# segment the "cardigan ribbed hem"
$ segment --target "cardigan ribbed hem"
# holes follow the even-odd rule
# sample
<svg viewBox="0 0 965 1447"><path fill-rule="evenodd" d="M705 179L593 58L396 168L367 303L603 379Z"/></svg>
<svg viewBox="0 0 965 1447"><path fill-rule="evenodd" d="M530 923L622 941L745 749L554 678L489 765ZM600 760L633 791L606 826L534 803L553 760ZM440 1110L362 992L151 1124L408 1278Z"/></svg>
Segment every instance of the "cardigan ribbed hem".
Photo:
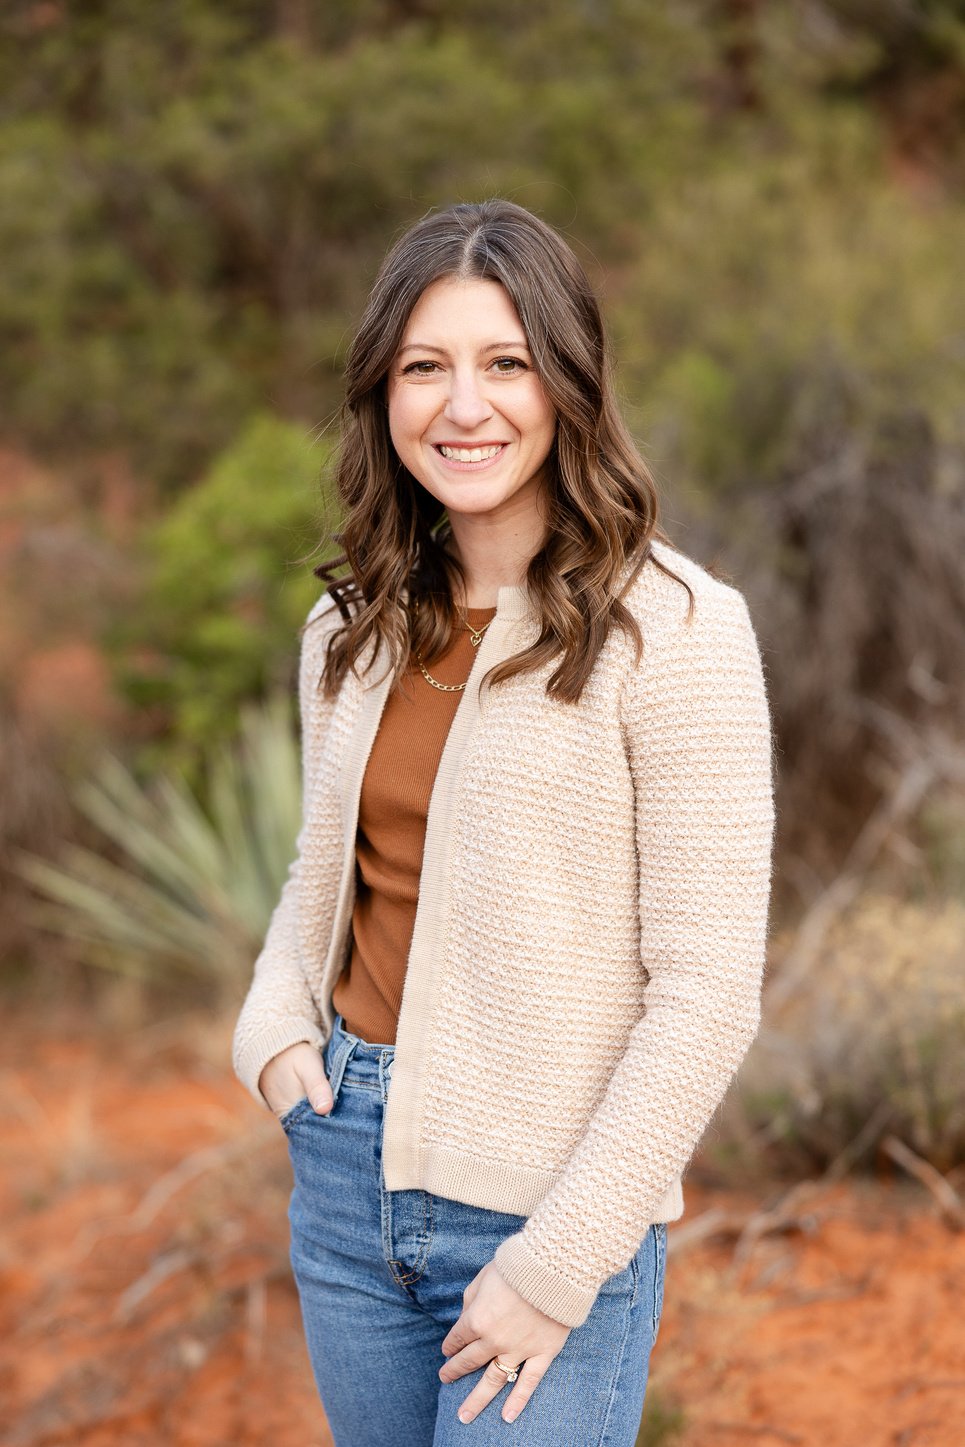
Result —
<svg viewBox="0 0 965 1447"><path fill-rule="evenodd" d="M276 1022L253 1037L239 1054L235 1063L236 1074L259 1104L267 1108L267 1102L259 1088L258 1082L263 1069L269 1060L290 1046L304 1041L321 1050L325 1043L325 1038L315 1022L304 1018L293 1017Z"/></svg>
<svg viewBox="0 0 965 1447"><path fill-rule="evenodd" d="M517 1233L503 1241L496 1250L491 1261L502 1278L526 1300L550 1317L568 1327L578 1327L587 1319L598 1294L598 1289L581 1286L564 1279L532 1255L521 1234Z"/></svg>
<svg viewBox="0 0 965 1447"><path fill-rule="evenodd" d="M396 1160L390 1165L386 1160L383 1146L384 1181L387 1190L421 1189L486 1209L529 1217L561 1177L562 1172L529 1168L519 1163L489 1159L437 1145L417 1148L409 1158ZM679 1177L667 1189L654 1208L653 1221L677 1220L683 1213L682 1181ZM393 1064L393 1084L397 1074Z"/></svg>
<svg viewBox="0 0 965 1447"><path fill-rule="evenodd" d="M521 1230L505 1239L494 1252L492 1262L504 1280L529 1302L545 1314L569 1327L578 1327L586 1320L604 1283L589 1287L568 1280L552 1269L532 1252ZM651 1223L677 1221L684 1213L684 1201L681 1177L676 1177L654 1208Z"/></svg>

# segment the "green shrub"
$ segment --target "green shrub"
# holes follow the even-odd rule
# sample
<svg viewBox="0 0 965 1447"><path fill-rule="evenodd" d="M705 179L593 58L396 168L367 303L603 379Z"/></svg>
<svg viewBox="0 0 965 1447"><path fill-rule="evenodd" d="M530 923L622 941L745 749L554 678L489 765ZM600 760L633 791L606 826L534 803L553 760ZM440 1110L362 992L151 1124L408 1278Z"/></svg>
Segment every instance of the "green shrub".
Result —
<svg viewBox="0 0 965 1447"><path fill-rule="evenodd" d="M311 570L325 526L317 476L326 451L313 445L304 430L265 414L254 419L197 485L184 493L165 518L151 528L144 542L146 580L143 600L130 617L114 626L108 641L122 690L130 700L152 711L154 745L142 756L143 767L178 766L191 772L200 749L235 734L240 704L278 687L292 689L299 629L322 586Z"/></svg>

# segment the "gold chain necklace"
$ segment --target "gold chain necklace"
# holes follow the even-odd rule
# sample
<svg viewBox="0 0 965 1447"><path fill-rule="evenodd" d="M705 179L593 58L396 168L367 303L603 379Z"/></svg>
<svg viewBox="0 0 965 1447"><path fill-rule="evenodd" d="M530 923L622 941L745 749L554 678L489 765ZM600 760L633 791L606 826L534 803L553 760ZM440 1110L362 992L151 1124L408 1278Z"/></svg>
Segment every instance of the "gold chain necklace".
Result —
<svg viewBox="0 0 965 1447"><path fill-rule="evenodd" d="M415 655L423 676L429 684L441 691L450 692L460 692L465 689L468 679L464 683L450 685L442 683L433 677L423 664L421 654L417 651ZM473 648L478 648L486 631L494 619L490 619L479 629L474 628L466 618L465 625L470 634L470 638Z"/></svg>

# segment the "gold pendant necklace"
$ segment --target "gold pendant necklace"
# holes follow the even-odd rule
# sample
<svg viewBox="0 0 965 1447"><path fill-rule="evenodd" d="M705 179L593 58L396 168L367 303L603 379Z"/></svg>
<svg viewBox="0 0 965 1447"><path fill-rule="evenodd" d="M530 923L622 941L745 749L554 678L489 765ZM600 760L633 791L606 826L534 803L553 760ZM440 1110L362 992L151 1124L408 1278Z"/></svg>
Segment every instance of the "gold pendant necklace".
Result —
<svg viewBox="0 0 965 1447"><path fill-rule="evenodd" d="M484 634L493 620L489 620L479 629L475 629L469 621L467 616L465 620L465 626L470 634L473 647L478 647Z"/></svg>
<svg viewBox="0 0 965 1447"><path fill-rule="evenodd" d="M441 691L450 692L460 692L464 690L468 681L458 684L448 685L439 681L432 676L423 664L421 654L416 652L416 658L423 676L429 684ZM473 648L478 648L485 633L494 619L489 620L481 628L477 629L470 624L467 617L464 623L470 634L470 640Z"/></svg>

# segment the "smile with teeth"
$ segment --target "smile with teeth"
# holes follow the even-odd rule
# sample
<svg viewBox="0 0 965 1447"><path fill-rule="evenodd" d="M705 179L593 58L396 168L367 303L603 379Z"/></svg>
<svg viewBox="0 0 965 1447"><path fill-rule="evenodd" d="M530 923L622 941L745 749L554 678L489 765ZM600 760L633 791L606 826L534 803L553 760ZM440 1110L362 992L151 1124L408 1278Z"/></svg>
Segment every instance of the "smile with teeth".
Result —
<svg viewBox="0 0 965 1447"><path fill-rule="evenodd" d="M451 460L467 463L487 460L497 455L503 448L505 444L497 444L483 447L469 448L457 448L440 444L438 449L443 456Z"/></svg>

